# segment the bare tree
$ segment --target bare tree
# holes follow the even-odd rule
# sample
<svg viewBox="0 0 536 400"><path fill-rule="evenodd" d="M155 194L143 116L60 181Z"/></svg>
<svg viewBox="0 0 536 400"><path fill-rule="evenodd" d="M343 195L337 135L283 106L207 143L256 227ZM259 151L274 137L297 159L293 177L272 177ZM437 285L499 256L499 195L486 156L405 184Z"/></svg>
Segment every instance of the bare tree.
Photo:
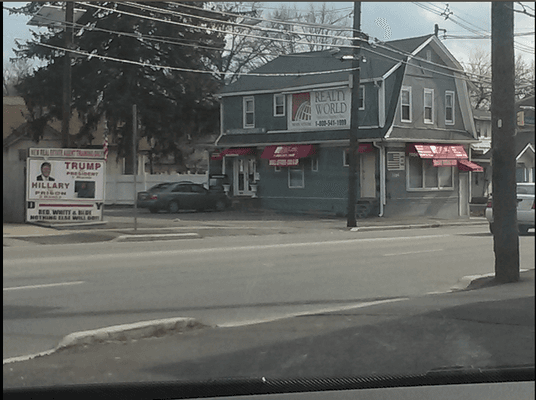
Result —
<svg viewBox="0 0 536 400"><path fill-rule="evenodd" d="M27 59L15 59L8 62L4 62L3 67L3 96L13 96L17 94L15 87L17 85L27 76L29 75L32 69Z"/></svg>
<svg viewBox="0 0 536 400"><path fill-rule="evenodd" d="M470 90L471 101L474 109L480 109L489 110L491 106L491 59L490 54L481 48L471 51L468 62L462 64L471 81ZM529 65L520 54L515 61L515 91L516 101L528 96L534 95L535 90L534 88L535 78L534 59Z"/></svg>
<svg viewBox="0 0 536 400"><path fill-rule="evenodd" d="M314 3L310 3L308 10L299 10L296 5L290 6L283 3L275 10L271 12L265 12L262 8L262 3L250 3L236 2L234 3L215 3L213 10L229 16L221 25L228 33L226 37L226 46L220 58L213 67L220 80L227 84L234 82L242 73L246 73L272 60L282 54L321 50L344 43L347 37L351 36L349 29L344 30L348 22L349 13L342 13L324 3L319 6Z"/></svg>

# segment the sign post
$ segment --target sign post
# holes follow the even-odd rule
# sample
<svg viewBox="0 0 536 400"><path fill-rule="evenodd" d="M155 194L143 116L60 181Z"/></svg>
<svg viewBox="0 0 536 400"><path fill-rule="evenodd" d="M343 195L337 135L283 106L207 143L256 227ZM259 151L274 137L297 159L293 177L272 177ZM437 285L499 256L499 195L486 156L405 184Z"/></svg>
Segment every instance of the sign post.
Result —
<svg viewBox="0 0 536 400"><path fill-rule="evenodd" d="M103 220L103 212L106 166L103 150L85 149L30 148L27 161L26 176L27 187L26 194L26 221L33 222L63 223L68 222L91 222Z"/></svg>

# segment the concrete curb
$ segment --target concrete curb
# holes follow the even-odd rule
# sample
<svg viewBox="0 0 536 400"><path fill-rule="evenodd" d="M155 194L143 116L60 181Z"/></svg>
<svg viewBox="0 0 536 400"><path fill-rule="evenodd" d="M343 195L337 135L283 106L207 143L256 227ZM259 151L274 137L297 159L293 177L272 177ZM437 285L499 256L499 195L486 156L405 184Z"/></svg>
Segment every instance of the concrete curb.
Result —
<svg viewBox="0 0 536 400"><path fill-rule="evenodd" d="M495 276L495 273L487 273L489 274L477 275L471 275L460 278L458 282L453 286L452 286L450 292L467 290L473 284L477 281ZM520 269L520 273L529 271L529 269Z"/></svg>
<svg viewBox="0 0 536 400"><path fill-rule="evenodd" d="M66 349L82 345L88 345L112 341L120 341L135 340L153 337L160 337L172 333L178 333L210 326L203 324L194 318L178 317L174 318L147 321L143 321L135 323L112 326L93 330L74 332L64 337L54 349L34 354L3 359L3 365L16 362L27 361L39 357L50 355L60 350Z"/></svg>
<svg viewBox="0 0 536 400"><path fill-rule="evenodd" d="M171 333L177 333L199 328L208 327L194 318L177 317L179 318L174 318L139 322L130 324L119 325L92 330L75 332L68 335L63 338L58 345L55 350L65 349L81 345L87 345L109 341L123 341L162 336Z"/></svg>
<svg viewBox="0 0 536 400"><path fill-rule="evenodd" d="M487 225L489 222L479 221L473 222L446 223L430 223L426 224L406 225L399 225L377 226L359 226L359 225L355 228L351 228L351 231L357 232L383 230L394 230L411 229L434 228L438 228L448 226L462 226L483 225Z"/></svg>
<svg viewBox="0 0 536 400"><path fill-rule="evenodd" d="M121 235L111 241L118 242L146 241L167 240L186 239L201 238L201 236L197 233L174 233L170 234L155 234L125 235Z"/></svg>

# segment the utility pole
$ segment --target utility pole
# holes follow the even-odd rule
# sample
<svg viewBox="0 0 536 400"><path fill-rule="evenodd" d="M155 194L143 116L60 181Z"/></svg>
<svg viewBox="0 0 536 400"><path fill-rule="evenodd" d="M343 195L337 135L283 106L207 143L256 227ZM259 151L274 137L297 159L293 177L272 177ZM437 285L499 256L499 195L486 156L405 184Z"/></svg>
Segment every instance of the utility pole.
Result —
<svg viewBox="0 0 536 400"><path fill-rule="evenodd" d="M359 60L361 32L360 24L361 16L361 2L354 2L353 43L352 76L351 117L349 139L350 143L349 154L349 161L348 202L347 223L347 227L357 227L356 219L358 156L358 141L357 141L359 126L358 116L360 85L360 60Z"/></svg>
<svg viewBox="0 0 536 400"><path fill-rule="evenodd" d="M62 130L62 140L63 148L70 148L70 135L69 131L71 108L71 101L72 97L71 90L71 58L69 49L72 49L73 33L74 9L74 2L68 1L66 3L65 20L65 58L63 82L63 97Z"/></svg>
<svg viewBox="0 0 536 400"><path fill-rule="evenodd" d="M492 204L494 221L493 226L495 261L495 279L500 283L515 282L519 280L519 241L517 223L517 217L516 178L515 173L516 163L514 146L516 122L515 105L514 21L513 2L492 2L491 8L492 26L492 99L491 103L492 125L492 179L493 195Z"/></svg>
<svg viewBox="0 0 536 400"><path fill-rule="evenodd" d="M137 124L138 126L137 117L137 107L134 103L132 110L133 115L132 138L132 153L133 175L133 189L134 211L134 231L138 230L137 229Z"/></svg>

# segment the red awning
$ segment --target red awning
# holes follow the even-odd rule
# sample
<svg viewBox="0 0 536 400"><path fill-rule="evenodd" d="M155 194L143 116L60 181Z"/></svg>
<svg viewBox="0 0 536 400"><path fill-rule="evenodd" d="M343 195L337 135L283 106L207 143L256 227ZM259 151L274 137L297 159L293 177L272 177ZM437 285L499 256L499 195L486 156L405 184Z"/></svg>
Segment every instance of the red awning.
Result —
<svg viewBox="0 0 536 400"><path fill-rule="evenodd" d="M223 156L234 155L246 155L254 153L252 148L231 148L223 151L222 154Z"/></svg>
<svg viewBox="0 0 536 400"><path fill-rule="evenodd" d="M485 170L481 166L468 160L458 160L458 169L462 171L482 172Z"/></svg>
<svg viewBox="0 0 536 400"><path fill-rule="evenodd" d="M467 159L468 157L462 145L448 145L426 144L411 144L408 149L410 153L416 153L422 158L443 159L441 160L449 159L453 160L460 159Z"/></svg>
<svg viewBox="0 0 536 400"><path fill-rule="evenodd" d="M213 160L222 160L224 156L235 155L247 155L252 154L254 153L254 149L250 148L229 148L231 149L227 149L220 152L216 152L212 153L211 158Z"/></svg>
<svg viewBox="0 0 536 400"><path fill-rule="evenodd" d="M434 168L435 167L440 167L457 166L458 160L444 159L432 159Z"/></svg>
<svg viewBox="0 0 536 400"><path fill-rule="evenodd" d="M269 160L269 166L291 166L298 165L300 158L304 158L309 156L315 154L316 150L314 145L285 145L281 146L267 146L262 153L261 158Z"/></svg>

